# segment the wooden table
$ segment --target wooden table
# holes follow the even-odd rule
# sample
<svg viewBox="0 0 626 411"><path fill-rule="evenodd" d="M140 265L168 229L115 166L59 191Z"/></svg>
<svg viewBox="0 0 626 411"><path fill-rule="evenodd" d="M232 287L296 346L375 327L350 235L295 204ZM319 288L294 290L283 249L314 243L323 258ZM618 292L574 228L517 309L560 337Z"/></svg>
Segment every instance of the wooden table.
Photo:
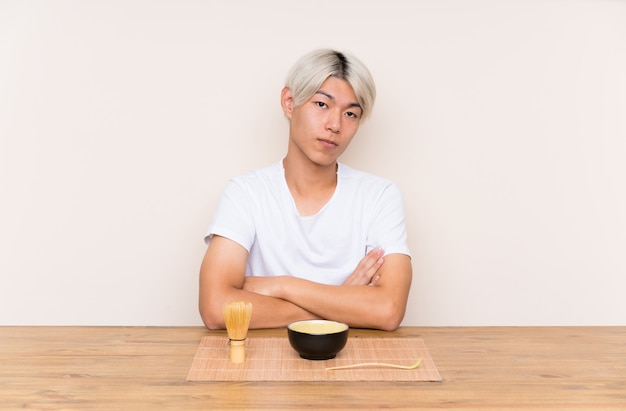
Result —
<svg viewBox="0 0 626 411"><path fill-rule="evenodd" d="M235 382L187 383L186 376L201 338L207 334L225 335L225 332L211 332L199 327L0 327L0 409L101 409L124 410L291 409L392 409L439 408L461 410L626 410L626 327L489 327L451 328L405 327L391 333L363 330L350 330L354 335L395 337L422 336L444 380L440 382L399 383L381 382ZM285 329L250 331L249 337L285 336Z"/></svg>

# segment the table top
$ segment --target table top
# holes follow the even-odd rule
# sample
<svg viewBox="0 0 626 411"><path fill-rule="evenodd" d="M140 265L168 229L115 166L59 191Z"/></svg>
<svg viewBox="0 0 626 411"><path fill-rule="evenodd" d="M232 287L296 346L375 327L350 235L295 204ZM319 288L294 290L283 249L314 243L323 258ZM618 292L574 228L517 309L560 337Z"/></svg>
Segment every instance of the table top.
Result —
<svg viewBox="0 0 626 411"><path fill-rule="evenodd" d="M0 327L0 409L104 409L127 410L148 409L165 410L248 409L391 409L439 408L463 410L608 410L626 410L626 327L403 327L393 332L352 329L352 335L363 337L423 337L444 382L187 382L186 377L202 336L227 334L222 331L210 331L199 327ZM249 337L286 336L286 329L250 330Z"/></svg>

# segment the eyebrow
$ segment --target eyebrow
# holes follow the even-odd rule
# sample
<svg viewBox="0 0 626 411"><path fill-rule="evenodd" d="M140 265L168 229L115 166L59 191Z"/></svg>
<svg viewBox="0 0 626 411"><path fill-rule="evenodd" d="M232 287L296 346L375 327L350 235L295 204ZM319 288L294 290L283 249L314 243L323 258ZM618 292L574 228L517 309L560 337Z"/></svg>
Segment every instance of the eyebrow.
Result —
<svg viewBox="0 0 626 411"><path fill-rule="evenodd" d="M320 90L319 90L314 94L320 94L325 96L331 100L331 101L335 101L335 98L330 94L324 91ZM353 102L349 104L348 107L356 107L362 110L362 108L360 104L356 102Z"/></svg>

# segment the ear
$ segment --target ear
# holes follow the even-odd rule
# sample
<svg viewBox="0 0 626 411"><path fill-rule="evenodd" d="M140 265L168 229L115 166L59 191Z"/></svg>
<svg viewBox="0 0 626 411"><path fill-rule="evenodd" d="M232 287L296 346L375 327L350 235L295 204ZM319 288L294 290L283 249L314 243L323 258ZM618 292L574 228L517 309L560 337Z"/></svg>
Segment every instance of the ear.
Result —
<svg viewBox="0 0 626 411"><path fill-rule="evenodd" d="M284 87L281 92L281 105L284 113L287 118L291 119L291 115L293 111L293 104L294 106L293 98L291 92L291 91L288 87Z"/></svg>

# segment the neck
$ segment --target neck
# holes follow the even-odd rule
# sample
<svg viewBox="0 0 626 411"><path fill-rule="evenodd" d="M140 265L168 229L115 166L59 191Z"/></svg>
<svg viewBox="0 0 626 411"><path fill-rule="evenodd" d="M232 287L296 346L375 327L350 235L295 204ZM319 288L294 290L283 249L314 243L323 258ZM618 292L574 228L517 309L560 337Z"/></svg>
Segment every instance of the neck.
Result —
<svg viewBox="0 0 626 411"><path fill-rule="evenodd" d="M313 193L330 189L334 190L337 182L337 172L338 166L336 162L330 165L320 165L310 162L306 163L290 161L289 155L283 161L283 167L285 171L285 177L288 185L291 190L295 190L302 194Z"/></svg>
<svg viewBox="0 0 626 411"><path fill-rule="evenodd" d="M303 216L314 215L328 202L334 193L337 183L337 164L336 162L331 165L323 166L312 164L304 164L300 162L291 163L288 155L283 161L286 181L299 213Z"/></svg>

